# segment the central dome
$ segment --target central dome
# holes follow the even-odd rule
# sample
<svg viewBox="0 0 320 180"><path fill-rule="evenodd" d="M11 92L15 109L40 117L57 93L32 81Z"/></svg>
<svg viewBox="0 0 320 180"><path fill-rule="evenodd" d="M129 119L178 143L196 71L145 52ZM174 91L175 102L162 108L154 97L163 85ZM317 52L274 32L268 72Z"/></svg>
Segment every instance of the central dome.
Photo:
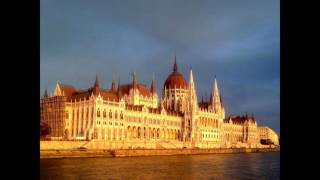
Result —
<svg viewBox="0 0 320 180"><path fill-rule="evenodd" d="M188 85L188 84L181 73L178 72L177 63L176 65L176 61L175 59L174 68L173 66L173 71L168 77L165 82L164 87L168 89L178 88L183 89L187 89Z"/></svg>

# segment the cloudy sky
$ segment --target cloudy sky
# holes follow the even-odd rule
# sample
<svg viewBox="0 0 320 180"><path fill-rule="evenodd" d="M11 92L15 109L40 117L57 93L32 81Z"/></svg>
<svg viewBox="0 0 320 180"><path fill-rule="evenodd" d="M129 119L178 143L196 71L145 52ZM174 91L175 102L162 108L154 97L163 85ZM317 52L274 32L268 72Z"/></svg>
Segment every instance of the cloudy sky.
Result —
<svg viewBox="0 0 320 180"><path fill-rule="evenodd" d="M131 81L131 72L136 70L138 82L150 85L154 73L157 84L158 92L161 93L164 81L171 71L175 52L177 57L179 71L184 74L185 79L189 80L189 72L188 67L192 66L197 88L198 99L209 97L216 74L226 109L226 114L234 115L248 113L254 113L259 125L268 125L280 134L280 9L279 0L226 0L222 1L214 0L120 0L67 0L41 0L40 32L41 54L40 86L42 95L46 87L52 93L57 81L74 86L79 89L85 89L93 85L96 73L99 77L100 84L103 88L110 87L112 79L126 83Z"/></svg>

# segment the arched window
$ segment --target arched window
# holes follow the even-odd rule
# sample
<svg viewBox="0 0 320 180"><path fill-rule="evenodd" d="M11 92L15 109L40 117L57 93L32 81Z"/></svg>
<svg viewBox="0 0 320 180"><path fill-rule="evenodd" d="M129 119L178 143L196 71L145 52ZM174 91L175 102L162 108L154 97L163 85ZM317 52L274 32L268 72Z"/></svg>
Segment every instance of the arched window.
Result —
<svg viewBox="0 0 320 180"><path fill-rule="evenodd" d="M77 115L77 119L79 119L79 111L78 109L76 113Z"/></svg>
<svg viewBox="0 0 320 180"><path fill-rule="evenodd" d="M112 119L112 111L110 109L109 114L109 118Z"/></svg>
<svg viewBox="0 0 320 180"><path fill-rule="evenodd" d="M120 119L123 119L123 112L121 111L120 115Z"/></svg>
<svg viewBox="0 0 320 180"><path fill-rule="evenodd" d="M92 106L91 115L92 120L93 118L94 112L94 108Z"/></svg>
<svg viewBox="0 0 320 180"><path fill-rule="evenodd" d="M82 108L81 112L82 110L81 115L81 119L85 118L84 117L84 109Z"/></svg>
<svg viewBox="0 0 320 180"><path fill-rule="evenodd" d="M89 108L87 108L86 113L86 117L88 120L89 114Z"/></svg>
<svg viewBox="0 0 320 180"><path fill-rule="evenodd" d="M106 110L104 108L103 114L103 118L106 118Z"/></svg>
<svg viewBox="0 0 320 180"><path fill-rule="evenodd" d="M117 115L117 111L115 111L115 119L117 119L118 113Z"/></svg>
<svg viewBox="0 0 320 180"><path fill-rule="evenodd" d="M97 117L100 117L100 109L98 107L97 113Z"/></svg>

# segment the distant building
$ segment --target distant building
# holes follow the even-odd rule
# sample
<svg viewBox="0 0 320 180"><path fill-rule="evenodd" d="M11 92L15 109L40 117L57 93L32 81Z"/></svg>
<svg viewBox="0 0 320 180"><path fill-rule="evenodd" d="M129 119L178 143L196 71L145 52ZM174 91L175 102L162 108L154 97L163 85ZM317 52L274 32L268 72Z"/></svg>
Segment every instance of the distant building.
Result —
<svg viewBox="0 0 320 180"><path fill-rule="evenodd" d="M279 145L279 138L278 136L271 128L267 127L258 127L259 137L260 135L260 140L268 142L268 141L276 145Z"/></svg>
<svg viewBox="0 0 320 180"><path fill-rule="evenodd" d="M122 84L118 83L117 88L114 80L109 88L101 88L97 77L92 87L85 90L78 90L71 86L59 83L56 86L52 96L49 97L47 91L40 101L41 113L41 121L51 126L51 139L80 140L91 140L125 145L129 143L131 147L151 147L150 144L154 144L153 148L160 147L164 147L183 146L205 148L231 146L236 144L244 146L249 145L253 146L260 144L257 123L254 117L243 116L229 117L225 118L225 110L219 90L217 80L214 79L212 94L209 100L198 102L194 77L191 69L188 83L178 70L178 66L175 59L172 72L167 78L164 84L162 94L162 99L159 98L154 78L151 82L150 88L143 84L139 83L135 73L132 74L132 81L128 84Z"/></svg>
<svg viewBox="0 0 320 180"><path fill-rule="evenodd" d="M253 116L250 117L246 115L244 116L229 117L224 120L223 127L223 133L224 141L225 143L234 144L240 142L250 144L257 144L260 140L258 132L257 122Z"/></svg>

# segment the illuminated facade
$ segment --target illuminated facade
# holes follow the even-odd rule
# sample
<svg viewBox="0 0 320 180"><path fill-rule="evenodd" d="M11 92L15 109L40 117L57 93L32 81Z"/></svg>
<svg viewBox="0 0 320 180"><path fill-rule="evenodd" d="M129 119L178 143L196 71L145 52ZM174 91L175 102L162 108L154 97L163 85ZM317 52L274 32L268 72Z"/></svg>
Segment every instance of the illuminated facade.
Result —
<svg viewBox="0 0 320 180"><path fill-rule="evenodd" d="M257 125L254 117L242 116L244 117L231 117L225 118L225 109L219 91L217 80L214 79L212 94L208 102L198 102L195 83L193 76L192 70L190 70L189 81L185 80L182 74L178 72L178 66L175 59L172 73L168 77L165 82L163 87L162 98L159 99L154 79L153 79L149 88L145 85L139 83L135 74L132 75L132 82L128 84L122 84L118 83L117 87L113 80L110 90L101 88L97 76L93 86L86 90L77 90L71 86L58 83L51 97L47 93L40 99L41 121L48 124L51 128L51 138L55 139L74 140L82 140L118 144L113 147L123 148L127 147L160 148L191 147L207 148L214 147L228 147L234 144L248 145L253 146L259 144L259 137Z"/></svg>
<svg viewBox="0 0 320 180"><path fill-rule="evenodd" d="M279 138L278 136L271 128L267 127L258 127L258 133L260 137L261 140L269 140L276 145L279 145Z"/></svg>

